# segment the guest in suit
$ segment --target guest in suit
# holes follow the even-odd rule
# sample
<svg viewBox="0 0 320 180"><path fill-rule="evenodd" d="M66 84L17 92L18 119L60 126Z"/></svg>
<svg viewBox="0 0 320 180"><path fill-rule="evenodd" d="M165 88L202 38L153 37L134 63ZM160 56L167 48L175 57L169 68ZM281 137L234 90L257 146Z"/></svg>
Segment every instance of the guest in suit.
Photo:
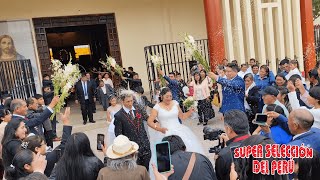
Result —
<svg viewBox="0 0 320 180"><path fill-rule="evenodd" d="M33 98L29 98L26 100L27 106L28 108L26 117L29 119L35 118L40 116L41 115L38 111L37 113L38 108L38 104L37 99ZM31 132L35 134L40 135L43 137L44 137L43 124L41 124L34 127L35 128L30 129Z"/></svg>
<svg viewBox="0 0 320 180"><path fill-rule="evenodd" d="M1 96L0 107L0 109L5 109L5 102L7 99L11 99L11 98L10 94L5 94Z"/></svg>
<svg viewBox="0 0 320 180"><path fill-rule="evenodd" d="M29 128L32 133L37 134L39 133L33 129L35 128L35 127L42 124L42 123L50 117L53 112L53 109L55 106L59 101L59 97L57 96L53 98L53 99L46 109L38 116L37 117L33 117L29 119L26 117L28 108L27 105L27 104L24 100L20 99L16 99L12 100L10 108L11 112L13 112L12 120L15 119L22 119L25 123L25 125Z"/></svg>
<svg viewBox="0 0 320 180"><path fill-rule="evenodd" d="M138 155L137 164L140 165L145 166L148 171L149 167L149 164L151 157L150 143L144 125L143 121L147 121L148 117L145 110L138 106L133 106L133 91L123 91L120 97L123 103L123 107L115 114L115 118L114 122L115 128L115 135L117 136L121 134L128 137L132 141L136 142L139 146L139 151Z"/></svg>
<svg viewBox="0 0 320 180"><path fill-rule="evenodd" d="M104 111L107 111L107 109L109 106L109 99L114 92L113 88L108 84L105 84L104 81L101 80L99 83L99 87L97 89L98 92L97 93L98 96L100 101L101 101L102 105L104 109Z"/></svg>
<svg viewBox="0 0 320 180"><path fill-rule="evenodd" d="M133 78L123 77L122 76L122 80L124 80L128 81L130 85L130 89L134 91L137 90L135 89L142 86L142 82L140 78L139 77L138 73L133 73Z"/></svg>
<svg viewBox="0 0 320 180"><path fill-rule="evenodd" d="M304 146L312 148L317 151L320 152L320 135L318 127L313 129L311 128L314 122L314 118L310 111L309 111L305 109L296 109L291 112L288 119L288 125L290 132L294 135L292 141L287 144L292 145L296 145L300 146L304 143Z"/></svg>
<svg viewBox="0 0 320 180"><path fill-rule="evenodd" d="M245 112L244 102L245 88L245 84L243 79L237 75L239 67L235 64L233 63L229 63L226 68L226 73L227 79L221 77L217 75L212 72L209 73L209 77L216 80L217 82L218 83L222 85L222 92L223 96L222 105L220 109L220 112L224 114L226 112L229 110L233 109L237 109L242 111Z"/></svg>
<svg viewBox="0 0 320 180"><path fill-rule="evenodd" d="M244 103L246 111L247 117L248 115L250 133L253 133L256 128L258 127L257 125L252 123L252 121L255 117L255 114L258 113L259 109L258 107L260 99L261 99L259 93L260 88L256 86L255 85L254 78L252 74L251 73L244 75L245 87L245 96Z"/></svg>
<svg viewBox="0 0 320 180"><path fill-rule="evenodd" d="M94 87L95 91L94 93L96 94L97 92L96 93L97 85L97 84L94 78L93 80L91 77L91 73L87 72L86 75L86 76L88 80L92 85ZM93 106L93 113L96 113L96 105L94 101Z"/></svg>
<svg viewBox="0 0 320 180"><path fill-rule="evenodd" d="M51 89L50 86L45 86L44 84L43 89L43 97L45 106L48 106L54 97L54 93ZM57 136L56 127L57 119L56 121L56 116L54 116L54 117L51 121L52 131L53 141L60 141L61 139L62 138Z"/></svg>
<svg viewBox="0 0 320 180"><path fill-rule="evenodd" d="M83 124L86 125L88 118L90 122L95 123L95 122L93 119L93 105L95 102L94 91L95 91L94 87L90 81L88 81L88 78L87 78L85 73L83 73L81 79L76 85L75 90L76 88L76 103L77 105L80 101L81 109L81 111L83 119Z"/></svg>

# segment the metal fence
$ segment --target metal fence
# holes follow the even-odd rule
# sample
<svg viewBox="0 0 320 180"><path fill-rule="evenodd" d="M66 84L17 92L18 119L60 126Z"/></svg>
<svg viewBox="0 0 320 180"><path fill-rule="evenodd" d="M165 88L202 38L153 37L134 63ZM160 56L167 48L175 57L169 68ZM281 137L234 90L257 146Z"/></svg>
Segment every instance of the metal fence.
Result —
<svg viewBox="0 0 320 180"><path fill-rule="evenodd" d="M32 69L31 63L29 59L25 60L5 61L0 61L0 90L1 94L10 94L13 98L17 98L26 99L26 98L34 96L36 92L34 79Z"/></svg>
<svg viewBox="0 0 320 180"><path fill-rule="evenodd" d="M187 58L185 47L183 42L178 42L176 43L172 43L156 45L151 45L144 48L147 70L149 86L151 97L156 88L156 83L154 82L158 79L159 75L153 62L151 61L150 56L157 54L163 58L162 66L161 68L166 75L170 72L177 71L181 74L182 79L187 80L189 76L192 67L198 63L191 58ZM196 40L196 44L201 50L202 54L209 63L208 39Z"/></svg>

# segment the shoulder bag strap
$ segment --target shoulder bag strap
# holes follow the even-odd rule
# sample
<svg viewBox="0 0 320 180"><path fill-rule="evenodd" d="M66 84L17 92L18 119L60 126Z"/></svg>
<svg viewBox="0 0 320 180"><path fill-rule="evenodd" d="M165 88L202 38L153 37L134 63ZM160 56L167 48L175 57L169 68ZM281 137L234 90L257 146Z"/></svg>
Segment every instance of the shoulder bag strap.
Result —
<svg viewBox="0 0 320 180"><path fill-rule="evenodd" d="M193 152L189 161L189 163L187 167L186 171L182 179L183 180L188 180L193 170L195 164L196 158L195 152L194 154Z"/></svg>

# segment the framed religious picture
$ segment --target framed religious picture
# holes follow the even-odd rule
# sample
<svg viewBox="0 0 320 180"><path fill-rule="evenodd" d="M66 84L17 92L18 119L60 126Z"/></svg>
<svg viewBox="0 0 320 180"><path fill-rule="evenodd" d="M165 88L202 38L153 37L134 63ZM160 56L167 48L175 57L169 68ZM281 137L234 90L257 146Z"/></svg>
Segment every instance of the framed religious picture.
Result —
<svg viewBox="0 0 320 180"><path fill-rule="evenodd" d="M13 97L25 98L35 93L35 89L37 92L41 92L40 80L39 75L39 67L37 61L34 42L33 40L32 29L30 22L30 20L16 20L12 21L0 21L0 68L2 75L0 75L1 81L0 85L0 89L3 93L7 93L12 94Z"/></svg>

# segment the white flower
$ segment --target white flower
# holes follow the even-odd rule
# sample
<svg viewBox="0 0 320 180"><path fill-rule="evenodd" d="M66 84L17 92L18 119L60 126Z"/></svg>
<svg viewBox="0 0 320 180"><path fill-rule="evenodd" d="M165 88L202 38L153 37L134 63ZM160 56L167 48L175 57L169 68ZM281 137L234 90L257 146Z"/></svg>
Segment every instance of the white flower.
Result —
<svg viewBox="0 0 320 180"><path fill-rule="evenodd" d="M194 98L191 96L190 96L186 99L189 101L194 101Z"/></svg>
<svg viewBox="0 0 320 180"><path fill-rule="evenodd" d="M198 105L198 101L194 101L193 107L197 107Z"/></svg>
<svg viewBox="0 0 320 180"><path fill-rule="evenodd" d="M117 63L116 62L114 58L110 56L107 58L107 60L112 67L115 67Z"/></svg>
<svg viewBox="0 0 320 180"><path fill-rule="evenodd" d="M186 34L185 33L184 42L186 53L187 58L191 58L192 57L194 53L197 49L194 38L193 37L193 36Z"/></svg>
<svg viewBox="0 0 320 180"><path fill-rule="evenodd" d="M162 64L162 57L158 55L153 55L150 57L152 62L154 63L157 68L161 68L160 67Z"/></svg>
<svg viewBox="0 0 320 180"><path fill-rule="evenodd" d="M189 35L187 37L190 44L195 44L195 40L194 40L193 36Z"/></svg>

